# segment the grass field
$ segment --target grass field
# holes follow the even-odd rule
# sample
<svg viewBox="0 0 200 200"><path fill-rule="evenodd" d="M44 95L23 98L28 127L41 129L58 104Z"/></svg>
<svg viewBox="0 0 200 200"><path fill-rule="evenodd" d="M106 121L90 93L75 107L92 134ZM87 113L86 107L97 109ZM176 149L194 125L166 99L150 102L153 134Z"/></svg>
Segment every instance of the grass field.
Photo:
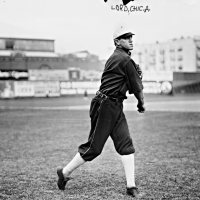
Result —
<svg viewBox="0 0 200 200"><path fill-rule="evenodd" d="M56 167L65 165L76 153L78 145L86 141L90 127L90 123L87 110L56 110L6 109L0 109L0 199L24 200L28 199L41 200L86 200L127 200L132 199L126 196L125 191L126 183L122 164L120 158L115 151L112 141L108 140L102 153L98 158L91 162L87 163L73 173L73 179L68 183L67 188L64 192L58 190L56 184L57 180L56 171ZM168 199L187 200L196 200L200 199L200 112L170 112L150 111L143 114L139 114L134 111L127 111L125 112L136 150L136 182L143 196L138 199L155 200L164 200ZM0 103L8 106L19 105L25 105L38 106L39 101L21 100L13 101ZM60 105L63 101L56 99L40 99L40 105ZM65 101L75 104L87 104L89 101L78 99L74 97Z"/></svg>

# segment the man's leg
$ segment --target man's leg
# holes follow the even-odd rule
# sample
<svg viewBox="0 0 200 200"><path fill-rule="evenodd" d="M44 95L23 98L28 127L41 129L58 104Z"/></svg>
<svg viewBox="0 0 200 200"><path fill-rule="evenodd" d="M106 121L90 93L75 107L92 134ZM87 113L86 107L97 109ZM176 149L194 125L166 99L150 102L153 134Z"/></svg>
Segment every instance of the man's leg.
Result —
<svg viewBox="0 0 200 200"><path fill-rule="evenodd" d="M80 155L80 153L77 153L71 161L64 167L62 171L64 176L67 177L69 177L72 172L77 168L82 165L86 162Z"/></svg>
<svg viewBox="0 0 200 200"><path fill-rule="evenodd" d="M127 155L122 155L121 157L125 172L126 179L127 183L127 188L126 193L131 196L134 197L138 197L139 193L137 186L136 188L135 179L135 167L134 158L134 154L131 154Z"/></svg>
<svg viewBox="0 0 200 200"><path fill-rule="evenodd" d="M109 136L110 131L114 125L117 118L118 113L116 113L116 108L108 102L106 103L101 99L96 99L92 101L90 110L91 124L91 128L88 140L87 142L79 146L78 152L72 160L63 169L61 168L57 170L58 177L59 177L58 181L58 185L59 189L64 190L66 184L69 179L69 175L77 168L83 164L87 161L90 161L97 157L101 152L106 141Z"/></svg>
<svg viewBox="0 0 200 200"><path fill-rule="evenodd" d="M127 188L136 187L135 182L135 167L134 158L134 154L129 154L131 155L121 155L121 159L124 167L125 173L127 184Z"/></svg>
<svg viewBox="0 0 200 200"><path fill-rule="evenodd" d="M77 168L83 164L85 163L85 159L84 161L82 157L81 157L79 153L77 153L71 161L63 168L58 168L57 171L58 179L57 183L58 187L60 190L64 190L67 183L71 178L69 177L72 172Z"/></svg>
<svg viewBox="0 0 200 200"><path fill-rule="evenodd" d="M80 154L79 151L73 158L64 168L61 168L57 169L61 172L58 172L62 175L61 176L65 177L65 178L70 176L72 172L80 166L84 164L86 162ZM93 99L91 102L90 109L91 124L91 128L88 141L89 139L90 141L93 132L96 126L97 121L98 117L98 113L97 111L101 103L94 98ZM92 109L92 113L91 111Z"/></svg>
<svg viewBox="0 0 200 200"><path fill-rule="evenodd" d="M127 194L132 196L135 197L139 194L137 193L139 193L135 183L135 168L134 153L135 151L129 131L128 126L124 113L122 111L120 118L114 128L111 134L115 147L116 151L120 154L125 172L126 179L127 185Z"/></svg>
<svg viewBox="0 0 200 200"><path fill-rule="evenodd" d="M110 135L110 133L112 130L117 120L120 113L120 110L118 106L113 102L108 99L106 99L102 101L98 107L94 103L93 106L97 112L90 112L91 120L91 128L88 140L86 143L80 145L78 149L78 151L83 159L86 161L90 161L94 159L101 154L103 148L105 143ZM97 104L98 106L98 101ZM92 110L94 109L89 109Z"/></svg>

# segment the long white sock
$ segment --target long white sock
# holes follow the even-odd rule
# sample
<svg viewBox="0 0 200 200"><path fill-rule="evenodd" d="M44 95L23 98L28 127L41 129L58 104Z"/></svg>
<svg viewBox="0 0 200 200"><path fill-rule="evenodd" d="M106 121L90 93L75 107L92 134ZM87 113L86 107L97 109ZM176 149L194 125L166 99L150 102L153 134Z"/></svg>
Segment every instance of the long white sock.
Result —
<svg viewBox="0 0 200 200"><path fill-rule="evenodd" d="M75 169L82 165L86 162L80 155L80 153L77 153L74 157L63 169L63 173L65 177L69 176Z"/></svg>
<svg viewBox="0 0 200 200"><path fill-rule="evenodd" d="M134 158L134 154L130 154L128 155L122 155L121 157L125 172L126 179L127 183L127 186L128 188L136 186L135 185L135 167Z"/></svg>

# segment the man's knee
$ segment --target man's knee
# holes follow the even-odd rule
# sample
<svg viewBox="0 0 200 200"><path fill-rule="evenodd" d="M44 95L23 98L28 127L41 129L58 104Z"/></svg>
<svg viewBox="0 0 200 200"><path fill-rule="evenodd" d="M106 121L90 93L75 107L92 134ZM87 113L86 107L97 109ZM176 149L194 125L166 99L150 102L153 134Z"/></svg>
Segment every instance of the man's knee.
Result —
<svg viewBox="0 0 200 200"><path fill-rule="evenodd" d="M94 148L92 148L91 146L91 148L87 150L87 151L83 153L82 151L81 153L79 149L79 152L80 154L85 161L91 161L97 157L101 154L102 150L101 150L97 148L92 147Z"/></svg>
<svg viewBox="0 0 200 200"><path fill-rule="evenodd" d="M135 149L132 145L132 147L124 148L117 149L117 152L121 155L127 155L135 153Z"/></svg>
<svg viewBox="0 0 200 200"><path fill-rule="evenodd" d="M97 148L93 148L93 154L94 158L95 158L101 154L102 150L101 150Z"/></svg>
<svg viewBox="0 0 200 200"><path fill-rule="evenodd" d="M128 155L134 153L135 153L135 149L133 145L132 139L129 137L127 137L127 138L119 143L115 146L117 152L121 155Z"/></svg>

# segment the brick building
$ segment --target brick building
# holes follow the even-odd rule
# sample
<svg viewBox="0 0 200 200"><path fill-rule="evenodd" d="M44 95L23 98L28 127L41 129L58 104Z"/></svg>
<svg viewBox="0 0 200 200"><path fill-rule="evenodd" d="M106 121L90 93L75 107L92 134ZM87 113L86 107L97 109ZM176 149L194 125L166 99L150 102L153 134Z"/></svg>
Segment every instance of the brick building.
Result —
<svg viewBox="0 0 200 200"><path fill-rule="evenodd" d="M35 39L15 38L0 38L0 70L6 71L9 70L13 70L26 71L30 69L65 69L66 67L65 62L63 62L63 60L59 55L55 53L54 44L54 40L40 39Z"/></svg>

